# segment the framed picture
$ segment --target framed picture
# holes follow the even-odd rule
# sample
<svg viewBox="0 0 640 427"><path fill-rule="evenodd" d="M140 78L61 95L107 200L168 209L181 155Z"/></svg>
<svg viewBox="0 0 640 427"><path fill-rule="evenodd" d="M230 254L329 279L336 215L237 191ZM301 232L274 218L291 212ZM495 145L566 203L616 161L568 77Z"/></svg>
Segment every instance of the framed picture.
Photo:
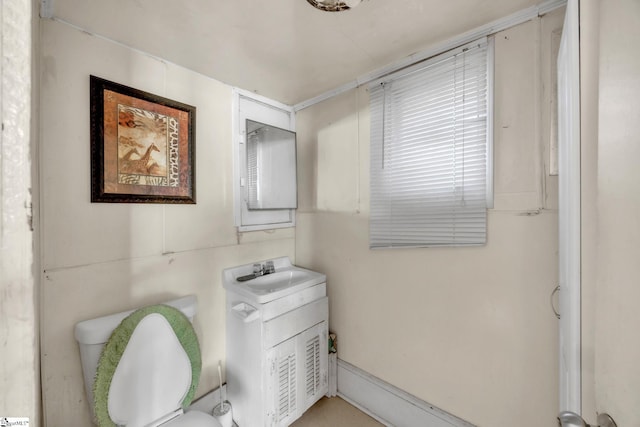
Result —
<svg viewBox="0 0 640 427"><path fill-rule="evenodd" d="M102 79L90 75L91 129L91 202L138 203L195 203L195 107Z"/></svg>

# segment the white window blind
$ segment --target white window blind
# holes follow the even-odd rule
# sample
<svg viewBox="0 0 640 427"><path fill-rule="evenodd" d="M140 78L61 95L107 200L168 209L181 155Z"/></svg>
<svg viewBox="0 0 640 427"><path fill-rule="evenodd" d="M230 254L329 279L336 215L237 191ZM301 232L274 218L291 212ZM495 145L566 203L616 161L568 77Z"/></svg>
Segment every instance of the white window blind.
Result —
<svg viewBox="0 0 640 427"><path fill-rule="evenodd" d="M370 88L371 118L371 189L370 244L371 248L404 247L419 247L445 245L478 245L486 243L486 217L488 194L487 188L492 173L489 169L490 135L488 51L487 42L483 40L443 55L372 84Z"/></svg>

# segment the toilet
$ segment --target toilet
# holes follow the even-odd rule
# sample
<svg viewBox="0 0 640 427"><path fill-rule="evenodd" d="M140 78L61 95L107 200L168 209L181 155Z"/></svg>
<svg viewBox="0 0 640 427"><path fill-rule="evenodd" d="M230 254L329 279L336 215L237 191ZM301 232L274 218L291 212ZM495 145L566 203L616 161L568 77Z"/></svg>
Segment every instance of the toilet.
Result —
<svg viewBox="0 0 640 427"><path fill-rule="evenodd" d="M99 426L154 427L220 427L220 423L210 414L194 410L184 411L193 398L199 379L201 367L200 351L196 335L191 324L196 312L197 300L195 296L188 296L162 304L115 314L81 322L75 326L75 337L79 344L85 387L92 415Z"/></svg>

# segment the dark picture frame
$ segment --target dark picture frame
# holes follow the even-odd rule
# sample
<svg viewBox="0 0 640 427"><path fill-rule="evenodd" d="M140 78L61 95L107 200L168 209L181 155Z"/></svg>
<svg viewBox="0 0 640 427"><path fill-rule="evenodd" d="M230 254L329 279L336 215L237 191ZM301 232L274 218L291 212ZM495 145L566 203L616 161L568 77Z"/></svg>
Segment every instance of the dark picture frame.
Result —
<svg viewBox="0 0 640 427"><path fill-rule="evenodd" d="M91 177L91 202L195 204L195 124L196 108L192 106L90 75Z"/></svg>

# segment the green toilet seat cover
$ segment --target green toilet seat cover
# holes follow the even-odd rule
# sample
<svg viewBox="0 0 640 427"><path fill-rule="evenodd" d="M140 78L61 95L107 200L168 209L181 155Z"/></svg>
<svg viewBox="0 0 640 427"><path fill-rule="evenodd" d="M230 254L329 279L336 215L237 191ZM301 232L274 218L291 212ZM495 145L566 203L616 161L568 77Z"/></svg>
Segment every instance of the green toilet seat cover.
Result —
<svg viewBox="0 0 640 427"><path fill-rule="evenodd" d="M96 421L100 427L134 424L146 425L180 408L185 408L192 402L198 383L201 370L201 357L197 337L189 319L178 309L165 305L154 305L137 310L123 320L113 332L101 354L94 383L94 396Z"/></svg>

